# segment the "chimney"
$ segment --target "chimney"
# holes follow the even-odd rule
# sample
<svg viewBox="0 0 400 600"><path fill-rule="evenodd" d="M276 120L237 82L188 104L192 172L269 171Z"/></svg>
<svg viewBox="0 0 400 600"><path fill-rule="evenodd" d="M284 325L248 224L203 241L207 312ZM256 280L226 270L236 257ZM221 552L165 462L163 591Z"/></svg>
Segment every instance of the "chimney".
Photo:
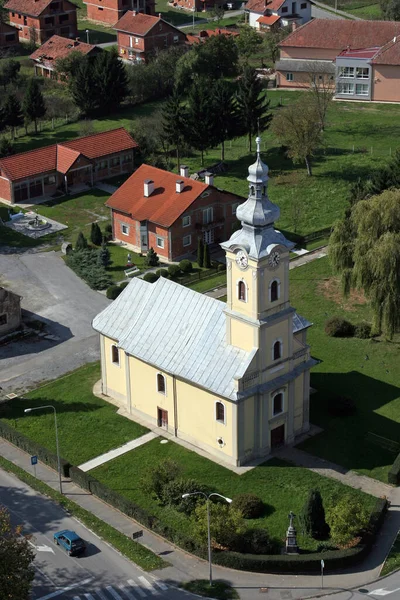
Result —
<svg viewBox="0 0 400 600"><path fill-rule="evenodd" d="M184 187L184 181L182 180L177 180L176 183L176 193L181 193L183 191Z"/></svg>
<svg viewBox="0 0 400 600"><path fill-rule="evenodd" d="M298 24L296 22L292 22L292 32L296 30L298 28Z"/></svg>
<svg viewBox="0 0 400 600"><path fill-rule="evenodd" d="M149 179L144 181L144 196L147 197L151 196L154 190L154 181Z"/></svg>
<svg viewBox="0 0 400 600"><path fill-rule="evenodd" d="M160 20L162 17L162 13L159 13L158 16Z"/></svg>
<svg viewBox="0 0 400 600"><path fill-rule="evenodd" d="M135 16L137 15L137 11L135 10L132 11L134 17Z"/></svg>
<svg viewBox="0 0 400 600"><path fill-rule="evenodd" d="M181 165L180 168L180 176L183 177L189 177L189 170L187 166L185 165Z"/></svg>
<svg viewBox="0 0 400 600"><path fill-rule="evenodd" d="M214 183L214 176L212 173L208 172L207 172L204 174L205 178L205 183L208 185L213 185Z"/></svg>

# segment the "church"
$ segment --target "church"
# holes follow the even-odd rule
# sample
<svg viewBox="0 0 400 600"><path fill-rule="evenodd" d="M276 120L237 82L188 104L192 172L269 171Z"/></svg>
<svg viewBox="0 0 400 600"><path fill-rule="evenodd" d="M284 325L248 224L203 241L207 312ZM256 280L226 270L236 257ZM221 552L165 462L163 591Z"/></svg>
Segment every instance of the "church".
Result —
<svg viewBox="0 0 400 600"><path fill-rule="evenodd" d="M148 423L149 428L158 427L208 453L216 460L239 466L269 455L275 447L293 442L295 438L309 429L310 368L317 362L311 358L305 335L311 323L297 313L289 302L289 251L294 245L273 227L280 214L279 208L269 200L267 191L268 168L260 158L260 139L257 137L257 160L249 169L249 198L238 207L236 213L243 226L221 245L226 254L227 272L227 303L222 302L187 288L166 278L160 278L153 284L134 278L117 299L94 318L93 327L100 334L102 393L112 398L132 416Z"/></svg>

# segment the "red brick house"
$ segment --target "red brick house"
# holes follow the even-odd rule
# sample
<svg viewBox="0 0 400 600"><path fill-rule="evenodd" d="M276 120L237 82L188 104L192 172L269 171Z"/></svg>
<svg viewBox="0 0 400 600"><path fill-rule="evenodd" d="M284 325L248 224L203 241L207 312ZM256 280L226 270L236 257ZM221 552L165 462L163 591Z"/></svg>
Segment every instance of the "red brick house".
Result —
<svg viewBox="0 0 400 600"><path fill-rule="evenodd" d="M77 51L85 55L97 53L102 50L97 46L85 43L78 40L70 40L60 36L54 35L39 48L29 56L34 62L34 70L35 76L42 76L48 78L56 79L57 75L55 71L55 64L58 59L64 58L73 52Z"/></svg>
<svg viewBox="0 0 400 600"><path fill-rule="evenodd" d="M50 197L58 191L66 193L74 191L73 187L78 184L86 184L90 187L97 181L119 174L132 172L134 165L134 150L139 146L123 127L113 130L84 137L75 140L57 144L0 159L0 200L11 204L23 202L27 203L32 202L38 203Z"/></svg>
<svg viewBox="0 0 400 600"><path fill-rule="evenodd" d="M18 30L14 27L6 23L0 22L0 49L6 49L14 46L19 43Z"/></svg>
<svg viewBox="0 0 400 600"><path fill-rule="evenodd" d="M145 253L152 246L159 256L168 261L174 261L197 251L198 238L202 237L205 243L214 243L228 238L237 222L236 217L236 208L245 199L234 194L220 190L213 186L213 176L207 173L204 182L188 178L188 168L183 166L179 175L144 164L105 202L112 212L113 239L124 243L135 251Z"/></svg>
<svg viewBox="0 0 400 600"><path fill-rule="evenodd" d="M138 62L146 61L151 54L158 50L163 50L171 46L186 42L186 35L178 29L165 21L159 16L146 15L135 11L128 11L118 22L114 27L117 32L118 50L119 54L122 58Z"/></svg>
<svg viewBox="0 0 400 600"><path fill-rule="evenodd" d="M225 0L169 0L168 5L175 8L179 8L190 11L203 12L211 10L216 6L220 8L226 4Z"/></svg>
<svg viewBox="0 0 400 600"><path fill-rule="evenodd" d="M9 11L9 18L10 24L16 27L19 31L19 41L31 41L41 44L55 34L66 37L73 38L77 38L77 6L68 0L8 0L4 7Z"/></svg>
<svg viewBox="0 0 400 600"><path fill-rule="evenodd" d="M233 36L239 36L240 34L239 32L224 28L218 28L214 30L202 30L197 34L186 34L187 41L190 45L203 43L211 37L219 35L228 36L226 37Z"/></svg>
<svg viewBox="0 0 400 600"><path fill-rule="evenodd" d="M155 0L85 0L84 3L87 7L87 19L113 26L118 22L127 11L132 11L134 10L139 13L154 15L155 13Z"/></svg>

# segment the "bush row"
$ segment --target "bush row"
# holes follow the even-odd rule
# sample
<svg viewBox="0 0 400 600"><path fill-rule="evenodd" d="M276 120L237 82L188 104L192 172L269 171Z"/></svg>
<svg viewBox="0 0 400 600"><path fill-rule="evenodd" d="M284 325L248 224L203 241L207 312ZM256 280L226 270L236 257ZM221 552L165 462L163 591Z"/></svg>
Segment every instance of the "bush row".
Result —
<svg viewBox="0 0 400 600"><path fill-rule="evenodd" d="M371 515L369 525L360 544L355 548L291 556L287 555L266 555L242 554L238 552L213 552L213 559L215 563L235 569L259 572L282 572L286 573L315 572L320 570L320 563L321 559L328 561L327 568L331 570L348 567L361 561L369 551L378 530L382 523L387 506L387 501L379 498ZM157 517L149 513L144 509L113 491L88 474L73 466L70 470L70 477L78 486L82 487L148 528L181 548L202 558L206 557L206 548L190 537L183 531L177 531L166 525Z"/></svg>
<svg viewBox="0 0 400 600"><path fill-rule="evenodd" d="M40 461L57 471L58 471L58 466L57 455L48 450L48 449L33 441L3 421L0 420L0 437L2 437L31 455L36 455ZM70 476L70 468L71 466L69 462L61 458L61 468L63 476L68 477Z"/></svg>
<svg viewBox="0 0 400 600"><path fill-rule="evenodd" d="M371 324L364 322L354 325L342 317L333 316L325 322L325 333L331 337L355 337L363 339L367 339L371 337Z"/></svg>
<svg viewBox="0 0 400 600"><path fill-rule="evenodd" d="M400 454L398 454L388 474L388 483L397 486L400 484Z"/></svg>

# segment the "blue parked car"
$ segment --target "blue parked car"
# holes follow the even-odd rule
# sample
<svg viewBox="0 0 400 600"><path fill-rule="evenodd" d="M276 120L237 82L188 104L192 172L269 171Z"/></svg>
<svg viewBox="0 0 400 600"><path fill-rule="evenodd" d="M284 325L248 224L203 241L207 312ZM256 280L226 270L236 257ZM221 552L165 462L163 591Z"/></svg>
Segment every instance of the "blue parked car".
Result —
<svg viewBox="0 0 400 600"><path fill-rule="evenodd" d="M85 552L86 546L85 542L74 532L69 530L63 530L54 534L54 541L56 545L61 545L67 552L69 556L78 555Z"/></svg>

